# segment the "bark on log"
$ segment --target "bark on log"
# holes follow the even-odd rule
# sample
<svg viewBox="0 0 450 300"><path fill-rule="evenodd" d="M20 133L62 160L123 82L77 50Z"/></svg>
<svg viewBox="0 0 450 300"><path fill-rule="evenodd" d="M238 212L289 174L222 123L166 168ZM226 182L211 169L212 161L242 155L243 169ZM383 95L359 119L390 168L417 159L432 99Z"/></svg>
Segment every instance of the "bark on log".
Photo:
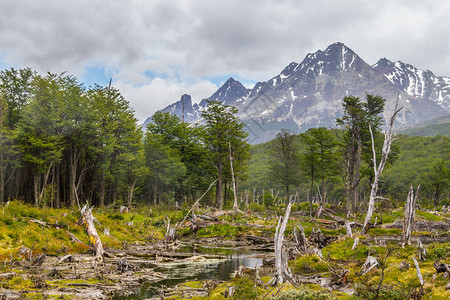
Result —
<svg viewBox="0 0 450 300"><path fill-rule="evenodd" d="M94 224L94 217L92 214L92 208L89 208L88 204L86 204L81 210L82 218L82 222L85 228L90 240L90 243L94 250L95 256L99 261L103 261L104 249L101 241Z"/></svg>

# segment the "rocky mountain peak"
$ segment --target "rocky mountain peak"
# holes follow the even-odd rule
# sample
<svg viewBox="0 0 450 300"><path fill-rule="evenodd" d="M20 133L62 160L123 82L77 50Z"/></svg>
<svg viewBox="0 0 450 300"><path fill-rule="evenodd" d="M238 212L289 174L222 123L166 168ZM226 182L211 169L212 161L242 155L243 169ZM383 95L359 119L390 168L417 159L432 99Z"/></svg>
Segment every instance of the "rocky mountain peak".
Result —
<svg viewBox="0 0 450 300"><path fill-rule="evenodd" d="M227 105L232 105L236 100L246 96L249 92L240 82L230 77L212 96L207 99L219 101Z"/></svg>

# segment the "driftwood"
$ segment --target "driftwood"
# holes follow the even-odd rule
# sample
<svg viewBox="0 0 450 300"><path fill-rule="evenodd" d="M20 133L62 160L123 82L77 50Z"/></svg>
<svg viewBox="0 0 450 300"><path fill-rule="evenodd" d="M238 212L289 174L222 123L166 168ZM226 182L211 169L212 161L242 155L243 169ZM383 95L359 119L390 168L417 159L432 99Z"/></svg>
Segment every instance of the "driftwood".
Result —
<svg viewBox="0 0 450 300"><path fill-rule="evenodd" d="M88 204L86 204L81 210L81 219L82 223L84 226L89 237L90 243L94 250L95 256L97 260L103 261L104 250L103 247L102 243L95 227L94 222L95 218L92 214L92 208L89 208Z"/></svg>
<svg viewBox="0 0 450 300"><path fill-rule="evenodd" d="M72 255L71 254L67 254L69 255L66 255L59 259L56 263L56 265L66 261L70 262L74 262L74 259Z"/></svg>
<svg viewBox="0 0 450 300"><path fill-rule="evenodd" d="M166 232L165 237L165 242L167 243L171 243L175 241L176 237L176 228L172 227L171 229L170 224L170 219L168 219L168 223Z"/></svg>
<svg viewBox="0 0 450 300"><path fill-rule="evenodd" d="M423 245L419 237L417 240L418 251L418 255L419 261L425 260L426 259L426 255L427 253L426 249Z"/></svg>
<svg viewBox="0 0 450 300"><path fill-rule="evenodd" d="M283 284L285 278L292 281L292 275L288 267L288 254L286 250L283 246L284 234L290 214L292 204L290 200L286 208L284 218L280 217L276 230L274 237L275 257L275 265L276 273L269 283L272 285L277 285Z"/></svg>
<svg viewBox="0 0 450 300"><path fill-rule="evenodd" d="M359 237L356 237L354 241L354 243L351 249L352 251L355 250L359 243Z"/></svg>
<svg viewBox="0 0 450 300"><path fill-rule="evenodd" d="M79 243L87 247L88 247L87 245L80 240L73 234L68 231L65 232L70 236L71 241L75 243Z"/></svg>
<svg viewBox="0 0 450 300"><path fill-rule="evenodd" d="M350 224L350 222L348 221L345 222L346 233L348 237L352 237L352 230Z"/></svg>
<svg viewBox="0 0 450 300"><path fill-rule="evenodd" d="M9 280L16 276L16 273L14 272L10 272L12 273L0 273L0 279L5 280Z"/></svg>
<svg viewBox="0 0 450 300"><path fill-rule="evenodd" d="M219 221L219 218L216 216L200 215L195 216L202 219L203 219L203 220L215 222Z"/></svg>
<svg viewBox="0 0 450 300"><path fill-rule="evenodd" d="M50 226L54 227L58 229L63 228L69 229L68 225L62 224L52 223L48 223L41 220L32 219L28 222L36 223L44 227L49 226Z"/></svg>
<svg viewBox="0 0 450 300"><path fill-rule="evenodd" d="M422 287L424 285L424 281L421 273L419 265L415 257L413 255L413 260L416 268L417 274L418 277Z"/></svg>
<svg viewBox="0 0 450 300"><path fill-rule="evenodd" d="M208 188L200 198L196 200L196 201L192 206L191 208L187 213L180 224L183 224L186 219L191 212L191 211L195 210L194 209L198 204L200 200L204 197L214 184L217 180L217 179L213 181Z"/></svg>
<svg viewBox="0 0 450 300"><path fill-rule="evenodd" d="M303 227L299 224L295 227L294 228L294 235L297 245L297 249L301 252L306 252L308 247L307 239L306 238ZM297 232L297 227L298 229L299 232Z"/></svg>
<svg viewBox="0 0 450 300"><path fill-rule="evenodd" d="M365 235L369 229L370 223L374 210L376 196L378 189L378 183L383 170L387 161L388 156L391 150L392 143L396 136L396 134L394 131L394 123L397 115L403 107L398 108L398 95L393 115L391 116L388 129L384 132L384 142L382 150L382 155L380 163L377 166L376 158L376 154L373 134L370 124L369 129L371 135L373 158L374 176L373 181L371 185L371 189L369 199L368 208L363 227L361 233Z"/></svg>
<svg viewBox="0 0 450 300"><path fill-rule="evenodd" d="M267 244L272 242L272 239L270 238L263 237L252 235L248 235L244 237L246 238L246 239L253 242L255 244Z"/></svg>
<svg viewBox="0 0 450 300"><path fill-rule="evenodd" d="M362 276L369 272L371 270L379 264L375 257L368 255L367 259L366 260L361 269L360 275Z"/></svg>
<svg viewBox="0 0 450 300"><path fill-rule="evenodd" d="M450 266L448 264L435 262L433 265L433 266L436 270L436 273L447 273L449 279L450 281Z"/></svg>
<svg viewBox="0 0 450 300"><path fill-rule="evenodd" d="M414 195L414 190L412 186L410 188L405 206L404 225L403 227L402 246L407 245L409 245L412 231L415 213L417 198L418 193L420 189L420 184L417 189L415 194ZM419 259L420 261L420 256Z"/></svg>

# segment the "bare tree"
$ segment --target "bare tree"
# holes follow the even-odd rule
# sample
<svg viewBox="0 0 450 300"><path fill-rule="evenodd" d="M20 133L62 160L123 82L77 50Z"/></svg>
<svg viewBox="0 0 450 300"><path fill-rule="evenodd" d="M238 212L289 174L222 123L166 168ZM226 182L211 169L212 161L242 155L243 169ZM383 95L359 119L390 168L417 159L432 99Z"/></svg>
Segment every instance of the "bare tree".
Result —
<svg viewBox="0 0 450 300"><path fill-rule="evenodd" d="M403 246L409 244L411 236L413 224L415 213L417 198L418 193L420 189L420 184L416 190L416 194L414 196L414 190L412 185L410 188L410 190L408 194L407 200L405 204L405 211L404 222L403 231L402 244Z"/></svg>
<svg viewBox="0 0 450 300"><path fill-rule="evenodd" d="M388 156L391 150L391 146L393 141L396 137L396 132L394 132L394 123L397 116L400 111L403 107L398 107L398 103L399 97L397 97L396 105L395 106L394 111L390 119L389 126L385 131L384 136L384 142L382 150L382 156L380 162L377 167L376 157L376 153L373 134L370 124L369 129L371 137L373 157L374 173L374 178L371 186L371 190L369 200L368 208L364 224L362 229L361 234L365 235L369 228L370 223L373 213L378 186L379 179L385 166Z"/></svg>

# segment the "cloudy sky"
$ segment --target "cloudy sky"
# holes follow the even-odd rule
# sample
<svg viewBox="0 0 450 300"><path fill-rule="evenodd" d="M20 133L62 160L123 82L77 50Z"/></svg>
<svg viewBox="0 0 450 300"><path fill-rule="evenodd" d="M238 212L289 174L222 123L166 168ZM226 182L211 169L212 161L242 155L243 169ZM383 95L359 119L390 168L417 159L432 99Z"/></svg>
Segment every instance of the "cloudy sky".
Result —
<svg viewBox="0 0 450 300"><path fill-rule="evenodd" d="M180 99L183 93L191 94L195 102L211 95L230 76L250 87L257 81L265 81L276 75L291 61L301 62L306 54L325 49L329 44L339 41L351 48L369 64L373 64L380 58L385 57L393 61L400 60L422 69L429 69L437 75L450 76L450 1L428 0L307 0L169 0L126 1L100 0L19 0L0 0L0 69L30 67L40 72L65 72L72 74L87 85L95 83L106 85L111 77L114 86L120 89L136 112L136 116L142 121L156 111Z"/></svg>

